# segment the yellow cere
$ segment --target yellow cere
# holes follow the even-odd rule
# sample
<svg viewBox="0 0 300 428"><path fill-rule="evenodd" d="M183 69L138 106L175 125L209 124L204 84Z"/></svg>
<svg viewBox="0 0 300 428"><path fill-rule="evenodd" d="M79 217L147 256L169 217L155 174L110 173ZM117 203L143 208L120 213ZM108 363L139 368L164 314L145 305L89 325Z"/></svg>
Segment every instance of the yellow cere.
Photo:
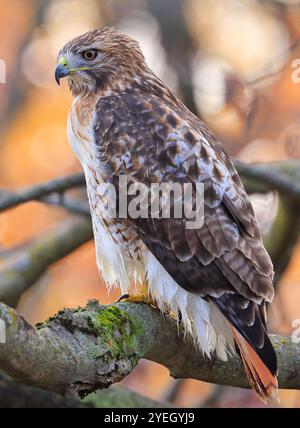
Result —
<svg viewBox="0 0 300 428"><path fill-rule="evenodd" d="M63 57L59 60L59 64L64 65L62 66L67 66L67 59L64 57Z"/></svg>

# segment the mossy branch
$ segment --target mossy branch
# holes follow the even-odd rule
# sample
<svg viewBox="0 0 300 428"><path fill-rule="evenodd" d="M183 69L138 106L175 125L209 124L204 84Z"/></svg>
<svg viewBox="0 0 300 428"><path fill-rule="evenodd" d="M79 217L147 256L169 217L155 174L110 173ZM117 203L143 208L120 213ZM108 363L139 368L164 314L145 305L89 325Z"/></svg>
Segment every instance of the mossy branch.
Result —
<svg viewBox="0 0 300 428"><path fill-rule="evenodd" d="M243 368L238 357L233 357L226 363L213 358L209 360L196 352L189 336L185 338L173 319L168 316L162 316L158 310L143 304L120 303L108 306L99 305L97 301L90 301L86 307L73 310L65 309L44 323L32 327L13 310L4 304L0 304L0 317L6 324L6 343L0 344L0 368L8 374L24 383L64 395L78 395L82 397L98 389L102 389L120 381L132 371L142 357L166 366L174 378L191 378L219 384L243 387L248 387ZM300 344L293 343L289 337L272 336L272 341L277 352L279 363L279 383L281 388L300 389Z"/></svg>

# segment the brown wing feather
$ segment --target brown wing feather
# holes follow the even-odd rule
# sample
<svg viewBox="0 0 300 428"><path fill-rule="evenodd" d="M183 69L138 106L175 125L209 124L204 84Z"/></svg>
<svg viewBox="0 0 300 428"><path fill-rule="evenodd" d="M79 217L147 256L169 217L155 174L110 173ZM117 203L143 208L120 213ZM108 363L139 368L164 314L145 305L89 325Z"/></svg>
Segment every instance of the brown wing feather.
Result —
<svg viewBox="0 0 300 428"><path fill-rule="evenodd" d="M142 95L130 92L101 99L97 106L98 124L95 132L104 160L109 159L112 176L122 173L127 175L130 182L142 178L144 183L159 182L203 182L205 187L205 200L204 223L202 227L192 232L185 228L185 219L163 219L159 220L145 219L137 219L133 223L138 230L142 239L150 247L155 236L155 246L162 245L160 252L167 251L171 264L178 262L178 269L185 274L191 263L197 272L193 276L197 282L191 285L203 296L216 295L215 283L200 280L204 271L212 270L212 264L222 280L244 296L256 301L271 300L273 293L272 279L273 275L272 263L262 243L254 217L253 209L235 169L229 158L218 141L202 122L182 108L182 104L173 100L163 102L157 97L146 93Z"/></svg>

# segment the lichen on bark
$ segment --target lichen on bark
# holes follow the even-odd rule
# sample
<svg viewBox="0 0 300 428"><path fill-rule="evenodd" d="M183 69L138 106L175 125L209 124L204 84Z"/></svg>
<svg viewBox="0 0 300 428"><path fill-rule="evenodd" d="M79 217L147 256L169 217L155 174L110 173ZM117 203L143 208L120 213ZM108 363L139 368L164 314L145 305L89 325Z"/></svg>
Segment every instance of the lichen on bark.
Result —
<svg viewBox="0 0 300 428"><path fill-rule="evenodd" d="M209 359L200 354L193 346L193 339L188 335L183 335L174 319L145 304L121 303L105 306L91 300L85 308L65 309L36 328L31 326L11 308L0 302L0 317L6 324L6 344L0 344L0 368L8 374L24 383L64 395L78 395L82 397L98 389L104 389L115 383L119 382L134 369L140 358L146 358L166 366L174 378L191 378L219 384L243 387L249 387L239 356L230 357L228 362L219 361L214 355ZM270 336L277 353L279 365L279 384L281 388L300 389L300 344L295 343L288 337Z"/></svg>

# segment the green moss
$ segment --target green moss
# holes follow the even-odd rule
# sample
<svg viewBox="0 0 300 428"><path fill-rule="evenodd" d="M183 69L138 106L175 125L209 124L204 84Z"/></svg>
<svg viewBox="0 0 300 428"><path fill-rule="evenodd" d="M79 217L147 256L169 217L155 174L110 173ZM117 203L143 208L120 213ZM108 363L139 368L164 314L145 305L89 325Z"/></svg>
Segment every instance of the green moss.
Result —
<svg viewBox="0 0 300 428"><path fill-rule="evenodd" d="M95 344L87 351L93 359L103 358L106 353L109 359L115 359L130 358L134 365L142 355L141 344L141 337L144 332L143 328L137 320L125 311L114 305L106 307L100 307L98 302L94 301L90 301L86 308L65 309L59 312L53 317L44 322L36 324L36 328L39 330L54 323L59 323L70 332L73 333L77 330L88 334L92 333L99 338L99 342Z"/></svg>
<svg viewBox="0 0 300 428"><path fill-rule="evenodd" d="M289 343L289 339L284 337L278 337L278 338L274 343L273 341L273 346L276 351L278 351L280 350L282 346L287 346ZM287 352L288 352L288 350L284 351Z"/></svg>
<svg viewBox="0 0 300 428"><path fill-rule="evenodd" d="M139 347L138 336L143 335L143 329L136 320L131 317L127 312L122 310L115 306L110 306L102 310L89 317L89 324L96 336L100 336L103 342L107 347L114 358L119 358L126 357L129 355L136 355L137 359L139 356Z"/></svg>
<svg viewBox="0 0 300 428"><path fill-rule="evenodd" d="M13 326L13 327L17 327L18 321L17 315L15 311L11 308L7 307L7 310L10 316L10 320Z"/></svg>

